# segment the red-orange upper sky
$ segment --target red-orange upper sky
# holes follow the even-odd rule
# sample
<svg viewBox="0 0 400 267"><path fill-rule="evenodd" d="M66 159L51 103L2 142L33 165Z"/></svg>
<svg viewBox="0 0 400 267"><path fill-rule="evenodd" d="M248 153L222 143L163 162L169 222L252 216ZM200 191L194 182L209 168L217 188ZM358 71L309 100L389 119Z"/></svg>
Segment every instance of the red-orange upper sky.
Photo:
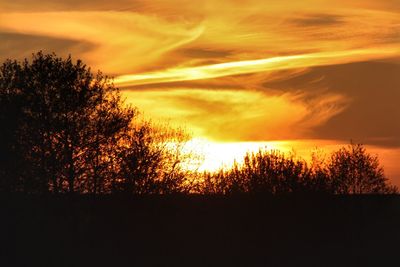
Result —
<svg viewBox="0 0 400 267"><path fill-rule="evenodd" d="M388 174L400 184L400 133L400 0L279 1L233 0L184 1L180 0L96 0L49 1L14 0L0 2L0 57L21 59L38 50L81 58L89 65L115 77L115 83L122 89L128 101L139 107L147 117L170 120L174 124L185 125L195 137L210 140L216 143L227 142L241 144L277 140L284 140L301 150L307 147L347 143L350 139L368 144L373 152L379 153Z"/></svg>

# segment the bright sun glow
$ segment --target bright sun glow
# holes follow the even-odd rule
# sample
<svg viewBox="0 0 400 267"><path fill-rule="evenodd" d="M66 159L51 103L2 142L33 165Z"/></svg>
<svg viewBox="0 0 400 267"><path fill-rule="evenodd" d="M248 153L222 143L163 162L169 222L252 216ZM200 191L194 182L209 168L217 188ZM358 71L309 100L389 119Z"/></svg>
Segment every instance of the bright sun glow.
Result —
<svg viewBox="0 0 400 267"><path fill-rule="evenodd" d="M317 152L321 157L326 157L331 153L348 144L349 143L342 143L337 140L295 140L256 142L217 142L202 138L195 138L187 143L186 149L202 156L203 158L199 165L194 164L188 169L195 170L202 172L207 171L213 172L222 169L230 169L235 161L240 164L243 162L243 159L247 152L257 152L261 149L266 150L278 150L284 153L291 153L300 158L310 162L312 153ZM390 159L400 157L400 150L393 150L389 148L383 149L377 146L367 146L366 147L371 154L381 156L381 164L384 166L386 173L396 173L398 167L396 162Z"/></svg>
<svg viewBox="0 0 400 267"><path fill-rule="evenodd" d="M256 152L261 149L270 150L279 150L283 152L287 152L290 150L286 141L255 142L216 142L201 138L194 138L187 145L187 149L204 157L204 159L199 166L196 166L200 172L205 171L209 171L211 172L216 171L222 168L231 168L235 161L240 164L247 152Z"/></svg>

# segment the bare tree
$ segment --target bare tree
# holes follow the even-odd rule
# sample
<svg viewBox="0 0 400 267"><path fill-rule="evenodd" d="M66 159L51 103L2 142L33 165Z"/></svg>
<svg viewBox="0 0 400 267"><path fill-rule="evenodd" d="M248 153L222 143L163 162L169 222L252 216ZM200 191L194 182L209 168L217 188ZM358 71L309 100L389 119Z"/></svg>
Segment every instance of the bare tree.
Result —
<svg viewBox="0 0 400 267"><path fill-rule="evenodd" d="M327 167L332 183L332 187L335 194L371 194L394 193L398 190L396 187L390 185L387 178L385 177L383 168L380 164L377 156L367 153L366 148L361 144L356 144L352 143L346 147L344 147L333 153Z"/></svg>
<svg viewBox="0 0 400 267"><path fill-rule="evenodd" d="M188 166L192 158L192 153L184 151L185 144L189 139L189 135L181 129L176 129L172 128L167 125L156 125L151 122L142 121L134 125L126 141L126 146L122 153L121 174L120 179L115 182L117 186L116 190L137 194L165 194L190 191L190 176Z"/></svg>

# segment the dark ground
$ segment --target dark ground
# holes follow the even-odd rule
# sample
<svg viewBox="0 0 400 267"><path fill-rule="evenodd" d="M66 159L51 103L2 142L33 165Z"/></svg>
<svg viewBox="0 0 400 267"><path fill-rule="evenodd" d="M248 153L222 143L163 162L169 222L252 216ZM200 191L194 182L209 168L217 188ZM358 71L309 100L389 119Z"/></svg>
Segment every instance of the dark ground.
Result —
<svg viewBox="0 0 400 267"><path fill-rule="evenodd" d="M95 199L88 197L40 197L14 196L0 196L1 217L0 222L0 266L208 266L400 266L400 196L360 196L310 197L289 196L272 197L240 196L233 198L211 196L159 196L136 198L103 197Z"/></svg>

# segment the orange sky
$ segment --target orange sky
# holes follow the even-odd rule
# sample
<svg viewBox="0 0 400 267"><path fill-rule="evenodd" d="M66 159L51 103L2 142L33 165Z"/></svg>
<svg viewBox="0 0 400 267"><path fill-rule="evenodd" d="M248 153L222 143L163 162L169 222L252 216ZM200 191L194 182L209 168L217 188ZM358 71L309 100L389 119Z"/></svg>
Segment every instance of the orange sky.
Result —
<svg viewBox="0 0 400 267"><path fill-rule="evenodd" d="M121 88L129 103L139 107L148 118L169 119L173 124L186 126L197 140L206 140L211 148L204 149L209 161L216 162L216 156L230 160L233 155L242 155L247 149L254 150L257 145L274 144L275 148L293 147L305 155L316 146L328 149L347 143L350 139L367 144L373 153L378 153L389 177L400 185L400 128L400 0L376 1L366 0L310 1L212 0L187 1L179 0L99 0L41 1L15 0L0 4L0 57L21 59L38 50L81 58L89 65L115 77L115 83ZM230 151L224 157L220 150Z"/></svg>

